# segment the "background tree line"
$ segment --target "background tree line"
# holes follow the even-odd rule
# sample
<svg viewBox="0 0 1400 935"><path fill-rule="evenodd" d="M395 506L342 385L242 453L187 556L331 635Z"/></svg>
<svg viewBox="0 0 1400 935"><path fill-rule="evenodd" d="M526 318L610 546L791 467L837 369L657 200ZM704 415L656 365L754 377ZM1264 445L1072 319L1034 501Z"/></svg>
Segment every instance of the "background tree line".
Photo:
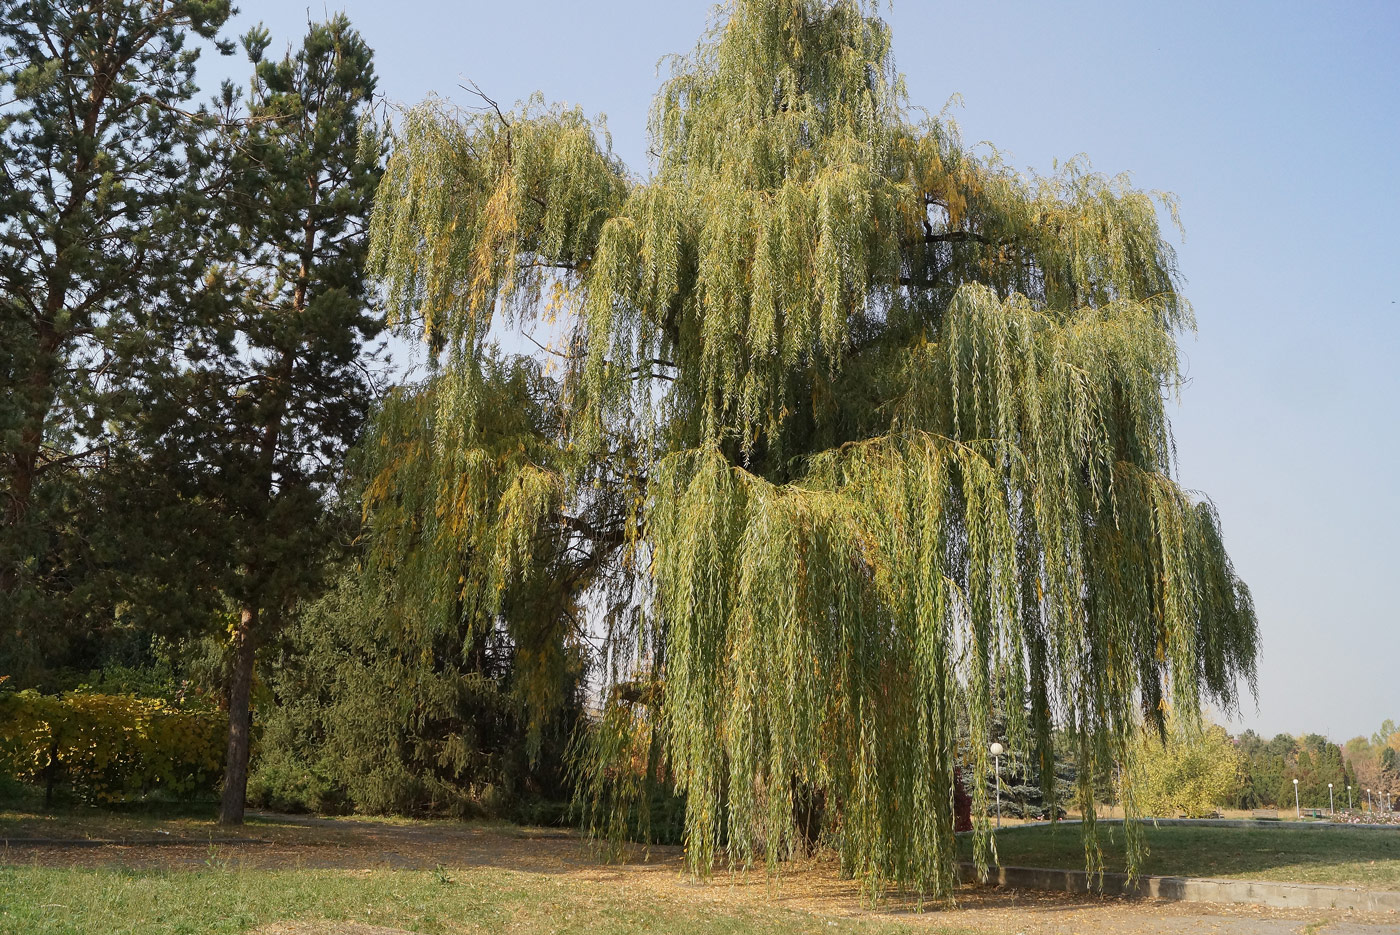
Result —
<svg viewBox="0 0 1400 935"><path fill-rule="evenodd" d="M1341 746L1316 733L1296 736L1282 733L1267 741L1250 729L1232 737L1222 727L1206 723L1201 730L1189 731L1174 725L1163 742L1147 736L1138 749L1136 768L1148 813L1161 817L1182 814L1201 817L1220 809L1277 809L1286 814L1297 806L1306 809L1347 809L1349 785L1353 809L1367 808L1366 789L1372 789L1377 809L1381 791L1393 793L1400 781L1395 752L1400 743L1392 722L1387 720L1372 738L1358 737Z"/></svg>
<svg viewBox="0 0 1400 935"><path fill-rule="evenodd" d="M1296 736L1282 733L1267 741L1251 729L1232 736L1222 727L1207 721L1192 725L1169 719L1165 733L1144 732L1126 762L1096 783L1095 798L1106 805L1121 806L1125 795L1132 795L1141 814L1159 817L1209 817L1223 810L1278 809L1285 818L1295 808L1294 778L1298 779L1297 804L1302 808L1327 810L1333 801L1338 812L1348 807L1348 784L1351 788L1351 807L1358 811L1368 810L1366 789L1371 789L1373 810L1381 808L1380 794L1400 792L1400 729L1388 719L1372 737L1358 736L1341 746L1316 733ZM1000 770L1002 814L1012 818L1045 819L1055 812L1066 814L1055 791L1072 788L1079 771L1073 754L1058 754L1053 762L1054 781L1047 785L1042 767L1013 752L1003 758ZM1329 802L1328 783L1335 798ZM1132 788L1125 788L1124 772Z"/></svg>

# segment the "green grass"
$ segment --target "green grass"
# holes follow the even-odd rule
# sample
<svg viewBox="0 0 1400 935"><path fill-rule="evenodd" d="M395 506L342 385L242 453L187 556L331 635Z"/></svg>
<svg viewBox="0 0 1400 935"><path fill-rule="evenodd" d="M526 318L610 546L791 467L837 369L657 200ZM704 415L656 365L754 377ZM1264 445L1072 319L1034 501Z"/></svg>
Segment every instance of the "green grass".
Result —
<svg viewBox="0 0 1400 935"><path fill-rule="evenodd" d="M1353 885L1371 888L1400 890L1400 831L1345 829L1304 829L1273 826L1253 828L1154 826L1145 825L1150 852L1141 870L1145 874L1252 879L1308 883ZM1079 824L1007 830L997 836L998 857L1003 865L1081 869L1086 865ZM1122 825L1099 825L1107 871L1123 871L1126 867ZM965 854L971 855L971 841L962 841Z"/></svg>
<svg viewBox="0 0 1400 935"><path fill-rule="evenodd" d="M275 921L351 921L427 933L555 932L624 935L642 932L681 935L735 935L822 932L873 935L907 930L902 925L822 917L787 910L724 906L701 901L660 899L607 884L489 868L418 871L231 870L214 867L200 871L146 871L0 866L0 934L13 935L181 935L243 932Z"/></svg>

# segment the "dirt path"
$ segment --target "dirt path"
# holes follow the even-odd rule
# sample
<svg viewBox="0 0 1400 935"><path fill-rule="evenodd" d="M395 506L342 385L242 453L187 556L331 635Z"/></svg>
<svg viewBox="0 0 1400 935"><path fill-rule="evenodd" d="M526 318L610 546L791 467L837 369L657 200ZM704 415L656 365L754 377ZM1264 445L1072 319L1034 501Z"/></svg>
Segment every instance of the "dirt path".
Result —
<svg viewBox="0 0 1400 935"><path fill-rule="evenodd" d="M465 825L262 816L245 831L260 844L131 844L77 847L56 845L13 846L0 853L0 863L39 863L51 866L114 866L157 869L204 869L212 864L251 869L443 869L463 871L487 867L534 874L560 875L649 900L733 905L737 902L778 906L833 916L897 919L917 929L929 926L1008 935L1296 935L1395 935L1400 932L1400 915L1190 904L974 887L960 889L957 908L920 907L910 899L889 896L873 907L828 862L814 861L786 869L776 880L761 872L719 874L708 882L695 881L683 872L679 848L638 849L622 864L599 863L588 844L574 834L554 830ZM173 832L186 840L199 836L187 825Z"/></svg>

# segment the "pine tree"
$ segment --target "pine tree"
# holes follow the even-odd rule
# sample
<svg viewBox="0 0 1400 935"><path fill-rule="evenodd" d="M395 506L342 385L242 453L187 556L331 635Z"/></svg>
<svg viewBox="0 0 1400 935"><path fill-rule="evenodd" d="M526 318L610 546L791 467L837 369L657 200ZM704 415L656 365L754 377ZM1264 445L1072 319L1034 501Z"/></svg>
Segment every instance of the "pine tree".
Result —
<svg viewBox="0 0 1400 935"><path fill-rule="evenodd" d="M1052 177L1026 176L962 146L952 124L910 111L875 4L851 0L735 0L692 54L677 58L652 110L652 173L631 176L610 151L605 131L575 110L531 104L462 113L433 100L407 113L375 207L371 258L399 328L422 336L437 367L431 419L415 408L385 411L385 422L424 434L383 462L367 511L397 510L398 475L432 478L418 537L380 536L369 547L405 561L423 541L476 557L483 574L409 576L400 583L413 600L449 599L496 609L514 595L541 594L533 543L558 540L594 572L554 584L571 592L565 605L599 608L608 626L607 708L582 773L596 831L625 829L624 815L661 776L686 794L687 861L705 873L723 848L732 862L777 861L805 846L813 801L847 871L875 887L897 881L946 895L954 879L953 799L958 764L970 767L979 859L986 862L990 717L1004 709L1010 746L1053 764L1052 725L1074 738L1078 804L1092 820L1095 781L1125 759L1142 719L1160 726L1167 705L1188 720L1206 697L1229 709L1255 666L1256 626L1247 590L1231 570L1213 509L1175 484L1164 396L1179 387L1176 335L1192 322L1151 197L1074 161ZM564 317L566 340L553 349L564 415L545 452L505 446L488 431L486 360L493 330ZM958 743L959 711L969 719L968 743ZM407 473L405 458L442 468Z"/></svg>
<svg viewBox="0 0 1400 935"><path fill-rule="evenodd" d="M367 124L375 83L371 51L343 15L311 27L300 47L280 60L264 59L270 36L259 26L242 40L255 69L245 115L229 122L226 170L232 180L217 217L225 233L212 277L226 301L198 324L168 336L182 366L162 384L145 423L143 447L152 475L175 496L151 508L162 528L198 528L189 538L208 547L206 582L232 609L228 706L230 723L221 822L242 822L249 754L250 700L257 646L280 626L289 610L318 589L338 534L335 486L368 408L370 389L363 350L383 326L363 277L365 230L382 163L382 139ZM224 89L225 106L234 107L232 88Z"/></svg>
<svg viewBox="0 0 1400 935"><path fill-rule="evenodd" d="M122 513L93 515L91 480L120 441L121 429L141 409L140 393L130 382L135 364L151 351L149 319L153 314L182 315L200 302L207 257L194 247L210 194L200 188L213 118L190 105L198 49L188 43L191 36L212 40L231 11L227 0L176 0L158 4L129 0L58 3L51 0L3 0L0 4L0 97L10 98L0 117L0 501L0 640L13 667L25 649L56 644L57 621L81 618L95 603L110 609L112 600L90 588L65 604L57 603L91 577L87 569L124 550L95 544L120 534Z"/></svg>

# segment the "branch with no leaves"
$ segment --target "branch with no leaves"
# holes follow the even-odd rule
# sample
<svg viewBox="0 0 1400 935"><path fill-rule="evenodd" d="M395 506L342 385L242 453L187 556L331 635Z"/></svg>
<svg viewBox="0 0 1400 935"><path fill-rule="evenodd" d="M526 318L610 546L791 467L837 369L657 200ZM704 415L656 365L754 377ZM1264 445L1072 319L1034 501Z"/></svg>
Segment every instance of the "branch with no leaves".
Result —
<svg viewBox="0 0 1400 935"><path fill-rule="evenodd" d="M513 161L513 149L512 126L496 101L485 93L472 79L465 79L467 84L459 84L460 88L480 98L495 113L505 129L506 151L506 159L508 164ZM475 108L484 111L485 107Z"/></svg>
<svg viewBox="0 0 1400 935"><path fill-rule="evenodd" d="M497 102L483 91L476 82L470 79L465 79L467 84L459 84L459 88L470 93L479 98L497 115L504 127L510 128L511 124L504 114ZM485 107L475 109L486 109Z"/></svg>

